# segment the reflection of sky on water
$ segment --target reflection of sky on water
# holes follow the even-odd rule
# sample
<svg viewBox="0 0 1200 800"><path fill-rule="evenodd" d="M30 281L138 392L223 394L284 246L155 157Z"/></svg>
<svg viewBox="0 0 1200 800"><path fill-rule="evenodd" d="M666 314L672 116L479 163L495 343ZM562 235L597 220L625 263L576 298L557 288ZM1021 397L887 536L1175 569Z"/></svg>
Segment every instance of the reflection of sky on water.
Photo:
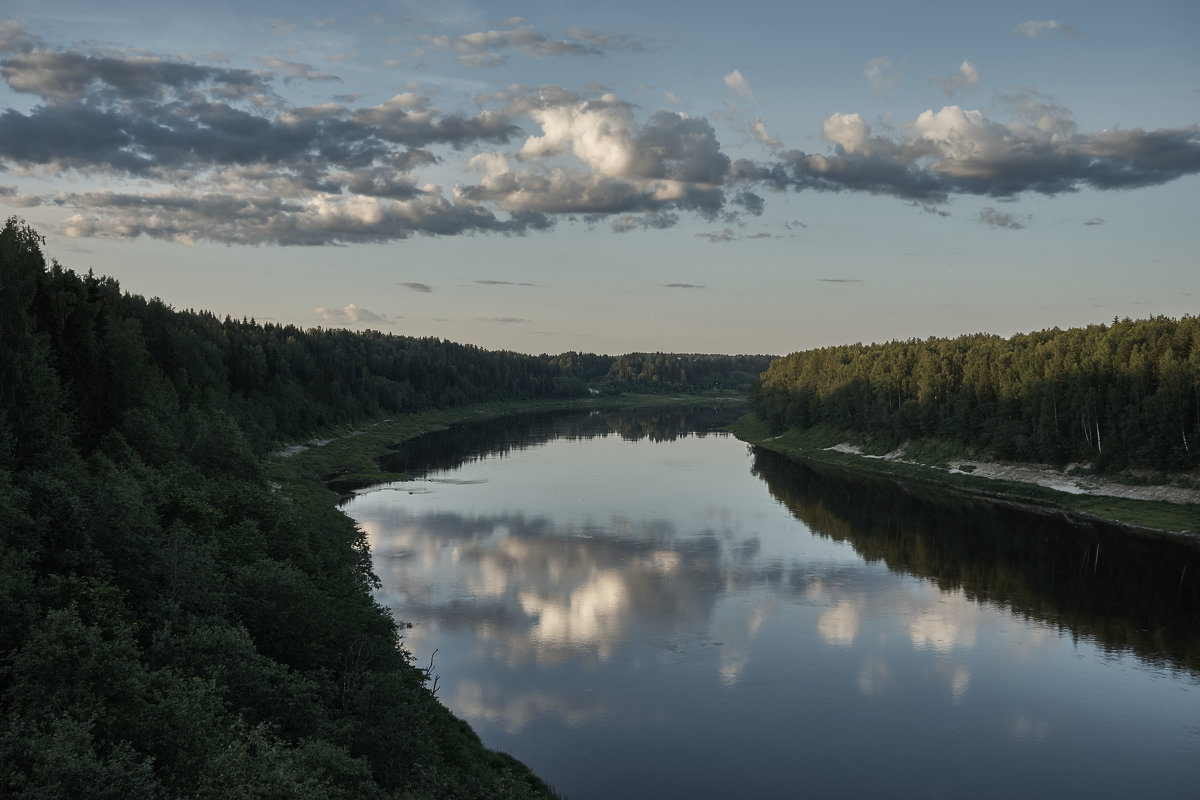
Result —
<svg viewBox="0 0 1200 800"><path fill-rule="evenodd" d="M362 495L345 508L367 532L383 587L378 598L415 627L406 631L408 646L422 662L435 648L443 699L490 743L527 761L570 796L776 793L796 766L797 750L807 753L810 790L839 792L835 775L870 757L884 773L938 776L955 757L965 776L937 778L954 795L975 775L1012 776L998 765L1011 758L1039 770L1047 759L1096 758L1089 749L1119 731L1125 749L1132 730L1170 748L1169 757L1143 744L1122 772L1108 763L1094 764L1084 784L1104 793L1155 774L1200 776L1200 736L1182 731L1200 717L1200 685L1176 674L1144 680L1145 667L1071 641L1068 634L971 600L962 591L942 592L932 581L891 573L880 563L864 563L847 544L813 536L751 476L744 446L731 438L710 436L657 444L608 438L552 443ZM651 773L626 780L595 767L600 756L622 762L652 760ZM1151 718L1110 704L1133 690L1155 711ZM721 762L755 774L748 784L731 778ZM687 741L686 753L664 753L662 741ZM867 792L870 782L855 776L855 792Z"/></svg>

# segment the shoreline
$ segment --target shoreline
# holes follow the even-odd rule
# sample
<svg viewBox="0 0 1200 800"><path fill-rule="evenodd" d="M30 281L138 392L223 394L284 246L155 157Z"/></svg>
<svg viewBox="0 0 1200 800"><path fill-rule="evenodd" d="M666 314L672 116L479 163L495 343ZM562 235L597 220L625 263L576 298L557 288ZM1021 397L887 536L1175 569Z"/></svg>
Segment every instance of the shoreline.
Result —
<svg viewBox="0 0 1200 800"><path fill-rule="evenodd" d="M1175 476L1191 485L1184 486L1162 483L1126 484L1070 465L1064 470L1048 465L985 461L966 455L948 457L943 465L906 457L907 445L885 454L870 454L858 445L846 442L843 434L829 430L770 432L762 420L750 413L730 427L734 435L749 444L770 450L793 460L826 464L935 487L1001 503L1021 505L1040 512L1054 512L1117 524L1138 531L1184 537L1200 541L1200 487L1195 476Z"/></svg>

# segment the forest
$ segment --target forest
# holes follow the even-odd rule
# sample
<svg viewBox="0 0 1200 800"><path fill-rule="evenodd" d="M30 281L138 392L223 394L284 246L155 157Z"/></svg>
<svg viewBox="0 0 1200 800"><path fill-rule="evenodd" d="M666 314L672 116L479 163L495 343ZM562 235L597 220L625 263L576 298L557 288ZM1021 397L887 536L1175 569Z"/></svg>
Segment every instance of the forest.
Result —
<svg viewBox="0 0 1200 800"><path fill-rule="evenodd" d="M434 664L415 664L403 645L402 625L371 598L375 580L364 535L335 507L334 498L267 482L263 458L280 444L307 437L323 429L413 411L486 401L578 396L638 386L645 391L748 386L768 358L670 354L528 356L425 338L266 324L176 309L122 290L115 280L72 271L46 258L40 234L14 218L0 232L0 751L0 796L13 798L552 797L551 789L511 756L485 750L472 730L437 701Z"/></svg>
<svg viewBox="0 0 1200 800"><path fill-rule="evenodd" d="M1200 464L1200 317L1186 316L1178 320L1161 317L1015 335L1007 339L986 334L821 348L794 353L772 363L753 392L756 411L776 430L824 425L894 446L919 437L950 441L964 450L1000 459L1055 464L1086 463L1102 471L1146 469L1183 472Z"/></svg>

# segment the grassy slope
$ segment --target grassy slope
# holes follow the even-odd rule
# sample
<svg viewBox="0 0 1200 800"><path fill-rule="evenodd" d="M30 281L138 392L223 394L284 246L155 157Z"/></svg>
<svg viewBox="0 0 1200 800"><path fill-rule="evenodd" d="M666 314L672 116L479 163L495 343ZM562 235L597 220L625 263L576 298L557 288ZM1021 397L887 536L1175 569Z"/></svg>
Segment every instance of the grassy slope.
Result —
<svg viewBox="0 0 1200 800"><path fill-rule="evenodd" d="M737 420L731 430L742 440L780 453L792 458L840 465L847 468L891 475L904 480L936 485L977 496L1042 507L1053 507L1084 516L1093 516L1133 526L1167 532L1200 533L1200 504L1186 505L1061 492L1034 484L1013 482L950 472L943 465L956 457L967 458L964 454L949 452L935 443L919 443L905 451L906 459L919 460L921 464L912 464L839 452L827 449L846 440L845 434L832 428L816 427L806 430L790 430L781 435L773 436L764 421L752 413Z"/></svg>

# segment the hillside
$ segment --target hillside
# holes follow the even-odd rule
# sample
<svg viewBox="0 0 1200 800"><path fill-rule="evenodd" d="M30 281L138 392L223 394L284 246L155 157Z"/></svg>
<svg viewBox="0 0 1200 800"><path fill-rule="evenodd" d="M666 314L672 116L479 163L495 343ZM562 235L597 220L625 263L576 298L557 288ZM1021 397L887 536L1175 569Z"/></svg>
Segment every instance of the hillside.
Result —
<svg viewBox="0 0 1200 800"><path fill-rule="evenodd" d="M436 342L226 322L122 293L114 282L45 263L38 234L12 221L0 233L0 724L0 795L7 797L221 798L550 797L552 792L513 757L485 750L473 732L439 703L429 665L413 664L395 620L370 597L375 580L363 534L333 506L333 496L268 483L261 464L267 442L400 403L406 408L459 402L490 394L529 397L561 393L560 373L545 360ZM374 371L372 361L391 348L392 360Z"/></svg>

